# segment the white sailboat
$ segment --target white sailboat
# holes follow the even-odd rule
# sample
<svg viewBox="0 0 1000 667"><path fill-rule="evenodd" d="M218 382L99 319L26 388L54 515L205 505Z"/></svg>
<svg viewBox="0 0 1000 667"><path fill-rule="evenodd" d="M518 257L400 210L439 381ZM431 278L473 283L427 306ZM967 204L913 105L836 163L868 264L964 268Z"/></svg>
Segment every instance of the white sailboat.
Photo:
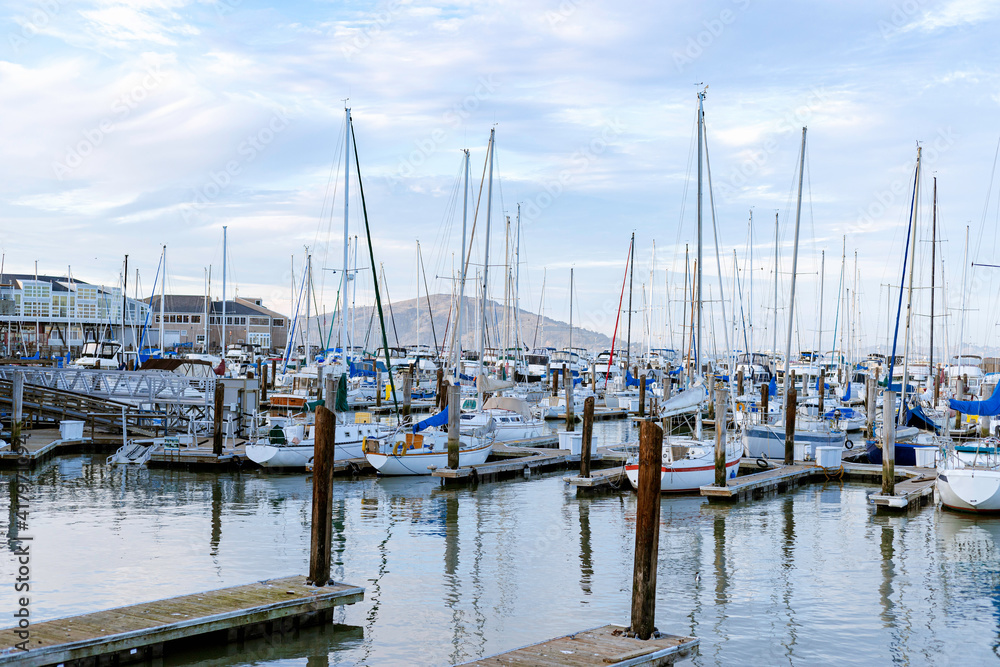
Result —
<svg viewBox="0 0 1000 667"><path fill-rule="evenodd" d="M661 479L660 487L661 492L677 493L695 491L702 486L713 484L715 477L714 441L702 438L702 408L708 397L708 389L701 375L702 363L701 331L702 327L702 300L701 296L702 272L702 172L704 125L703 103L705 95L704 91L698 93L698 189L697 198L698 250L696 294L695 299L697 316L695 350L697 380L692 385L663 403L659 414L661 418L694 413L696 428L694 436L665 436L662 448ZM727 438L725 467L728 478L738 473L742 449L736 438ZM626 462L625 471L632 487L637 490L639 473L638 456L634 455ZM716 427L726 428L724 422Z"/></svg>

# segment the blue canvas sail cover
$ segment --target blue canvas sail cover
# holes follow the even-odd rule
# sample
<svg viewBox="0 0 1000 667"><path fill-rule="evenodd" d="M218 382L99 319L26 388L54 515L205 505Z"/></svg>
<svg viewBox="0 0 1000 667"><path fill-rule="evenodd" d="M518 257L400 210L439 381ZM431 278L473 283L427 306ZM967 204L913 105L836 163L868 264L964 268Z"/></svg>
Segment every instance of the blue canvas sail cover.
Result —
<svg viewBox="0 0 1000 667"><path fill-rule="evenodd" d="M440 426L447 424L448 420L448 412L449 408L447 406L441 412L432 416L413 425L412 429L414 434L426 429L426 428Z"/></svg>
<svg viewBox="0 0 1000 667"><path fill-rule="evenodd" d="M829 410L824 414L824 418L829 419L834 419L838 418L847 419L857 418L858 414L854 409L846 407L841 408L837 408Z"/></svg>
<svg viewBox="0 0 1000 667"><path fill-rule="evenodd" d="M846 392L842 398L841 400L845 402L851 400L851 382L847 381L849 382L846 382L847 388Z"/></svg>
<svg viewBox="0 0 1000 667"><path fill-rule="evenodd" d="M968 415L994 416L1000 414L1000 384L998 384L990 398L984 401L961 401L953 399L949 399L949 407L953 410Z"/></svg>
<svg viewBox="0 0 1000 667"><path fill-rule="evenodd" d="M907 408L904 414L904 418L903 423L908 426L912 426L924 430L932 431L936 433L940 433L941 427L925 413L921 405L919 403Z"/></svg>
<svg viewBox="0 0 1000 667"><path fill-rule="evenodd" d="M776 376L772 375L769 385L769 397L776 397L777 393Z"/></svg>
<svg viewBox="0 0 1000 667"><path fill-rule="evenodd" d="M817 377L816 384L816 390L819 391L820 389L820 379L821 378ZM830 389L830 385L829 384L824 382L823 387L825 391Z"/></svg>
<svg viewBox="0 0 1000 667"><path fill-rule="evenodd" d="M627 369L626 376L626 386L639 386L639 380L632 377L631 373ZM652 384L654 379L651 377L646 379L646 386L648 387Z"/></svg>

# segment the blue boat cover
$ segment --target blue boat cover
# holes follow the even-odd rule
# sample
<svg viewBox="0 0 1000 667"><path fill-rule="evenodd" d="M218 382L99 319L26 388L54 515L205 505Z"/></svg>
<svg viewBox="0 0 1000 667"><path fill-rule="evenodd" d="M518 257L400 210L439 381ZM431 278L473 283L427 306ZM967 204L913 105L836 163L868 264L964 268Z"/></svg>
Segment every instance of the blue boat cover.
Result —
<svg viewBox="0 0 1000 667"><path fill-rule="evenodd" d="M832 409L823 414L825 419L833 419L837 418L836 412L840 413L840 418L848 419L856 417L857 413L854 409L847 407Z"/></svg>
<svg viewBox="0 0 1000 667"><path fill-rule="evenodd" d="M915 404L912 408L908 408L904 414L904 418L903 423L909 426L913 426L923 430L928 430L939 434L940 430L939 425L927 416L920 404Z"/></svg>
<svg viewBox="0 0 1000 667"><path fill-rule="evenodd" d="M448 407L446 406L444 410L413 425L412 429L414 434L431 427L446 425L448 421Z"/></svg>
<svg viewBox="0 0 1000 667"><path fill-rule="evenodd" d="M639 386L639 380L634 378L627 369L626 376L626 386ZM648 387L654 382L654 378L650 377L646 379L646 386Z"/></svg>
<svg viewBox="0 0 1000 667"><path fill-rule="evenodd" d="M990 398L984 401L961 401L953 399L949 399L949 407L953 410L968 415L994 416L1000 414L1000 384L998 384Z"/></svg>
<svg viewBox="0 0 1000 667"><path fill-rule="evenodd" d="M842 398L842 401L846 402L847 401L851 400L851 383L852 382L848 381L846 382L847 386L847 390L845 394Z"/></svg>
<svg viewBox="0 0 1000 667"><path fill-rule="evenodd" d="M777 392L776 377L772 375L769 385L769 397L777 397Z"/></svg>

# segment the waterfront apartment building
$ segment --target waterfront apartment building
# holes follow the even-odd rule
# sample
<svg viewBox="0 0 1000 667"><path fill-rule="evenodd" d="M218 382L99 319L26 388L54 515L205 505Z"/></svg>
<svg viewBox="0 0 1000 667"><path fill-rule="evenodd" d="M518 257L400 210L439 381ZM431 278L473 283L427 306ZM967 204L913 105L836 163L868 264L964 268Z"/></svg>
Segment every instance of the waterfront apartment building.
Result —
<svg viewBox="0 0 1000 667"><path fill-rule="evenodd" d="M96 285L70 277L5 273L0 276L0 356L62 355L67 352L76 353L84 342L92 340L124 340L126 347L131 345L139 326L148 312L148 304L129 298L123 300L121 288ZM123 306L125 316L123 329Z"/></svg>
<svg viewBox="0 0 1000 667"><path fill-rule="evenodd" d="M191 348L196 351L221 352L226 346L247 343L260 346L262 350L283 350L287 341L288 318L263 306L261 298L236 298L225 302L225 346L222 345L223 327L223 305L221 301L208 302L207 297L195 295L166 295L163 301L163 327L166 350L179 346ZM160 296L156 295L146 300L151 311L149 330L151 335L147 340L158 341L160 324ZM209 342L206 348L206 334Z"/></svg>

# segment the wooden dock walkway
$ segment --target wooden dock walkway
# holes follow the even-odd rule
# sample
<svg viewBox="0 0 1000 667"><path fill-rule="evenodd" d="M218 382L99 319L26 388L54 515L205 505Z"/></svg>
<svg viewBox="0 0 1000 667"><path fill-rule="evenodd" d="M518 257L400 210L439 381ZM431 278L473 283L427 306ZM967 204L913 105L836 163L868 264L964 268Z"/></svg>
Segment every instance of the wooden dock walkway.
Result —
<svg viewBox="0 0 1000 667"><path fill-rule="evenodd" d="M502 459L456 469L445 468L434 470L432 476L439 478L444 486L455 484L492 480L550 470L578 466L580 461L580 454L572 454L567 450L547 448L532 448L498 444L494 446L492 457ZM592 458L595 463L611 461L617 462L621 460L621 454L602 448L598 448L598 455Z"/></svg>
<svg viewBox="0 0 1000 667"><path fill-rule="evenodd" d="M625 628L613 624L596 628L548 640L503 653L462 664L477 667L494 667L500 665L511 665L528 667L547 666L575 667L592 666L664 666L689 657L700 643L696 638L661 634L658 638L643 641L625 636Z"/></svg>
<svg viewBox="0 0 1000 667"><path fill-rule="evenodd" d="M340 582L321 588L307 584L305 576L294 576L130 606L56 620L34 623L29 626L28 651L23 651L15 645L25 640L18 636L16 627L0 630L3 640L0 652L0 665L16 665L26 667L67 664L77 661L98 665L138 662L160 657L175 643L208 642L215 644L241 641L245 638L289 632L298 627L331 622L333 607L352 604L363 600L364 588Z"/></svg>
<svg viewBox="0 0 1000 667"><path fill-rule="evenodd" d="M605 491L622 489L624 484L628 489L628 483L624 466L619 466L614 468L592 471L590 477L569 476L563 478L570 486L576 487L577 495L585 495Z"/></svg>
<svg viewBox="0 0 1000 667"><path fill-rule="evenodd" d="M791 465L771 464L768 469L728 479L725 487L709 485L700 488L701 495L707 497L710 502L740 502L753 499L759 499L771 492L782 492L804 483L844 478L859 481L881 483L881 465L851 463L845 462L838 468L825 468L810 462L797 461ZM933 493L933 485L936 480L936 471L932 469L911 467L896 467L897 480L895 496L872 496L873 503L883 508L904 509L920 502L926 502L927 497ZM741 465L745 465L749 462L745 458Z"/></svg>

